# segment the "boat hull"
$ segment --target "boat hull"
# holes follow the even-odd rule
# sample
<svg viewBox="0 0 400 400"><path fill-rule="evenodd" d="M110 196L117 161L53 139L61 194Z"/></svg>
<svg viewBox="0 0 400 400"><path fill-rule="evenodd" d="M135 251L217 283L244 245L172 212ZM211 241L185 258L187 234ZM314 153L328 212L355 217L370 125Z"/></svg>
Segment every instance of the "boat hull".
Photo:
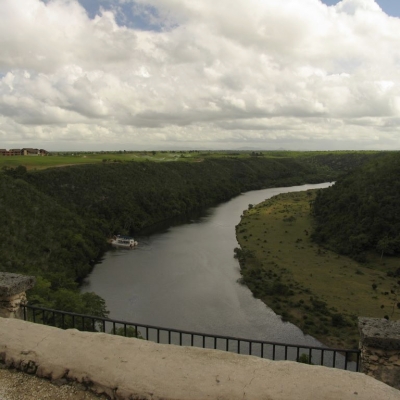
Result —
<svg viewBox="0 0 400 400"><path fill-rule="evenodd" d="M114 247L127 249L131 249L138 245L138 242L136 241L132 238L128 237L117 236L110 240L110 244Z"/></svg>

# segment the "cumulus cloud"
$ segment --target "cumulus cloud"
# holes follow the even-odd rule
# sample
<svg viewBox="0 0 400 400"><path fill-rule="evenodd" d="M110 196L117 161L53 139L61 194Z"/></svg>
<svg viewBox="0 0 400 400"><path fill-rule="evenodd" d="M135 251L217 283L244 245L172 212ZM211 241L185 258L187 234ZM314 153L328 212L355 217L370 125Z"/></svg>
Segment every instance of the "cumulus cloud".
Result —
<svg viewBox="0 0 400 400"><path fill-rule="evenodd" d="M71 148L72 143L82 149L101 148L125 149L174 147L233 148L248 146L263 148L399 148L400 92L400 19L387 16L373 0L343 0L330 8L318 0L218 0L111 0L113 5L91 19L77 0L3 0L0 4L0 132L1 147L29 144L56 149ZM133 13L148 21L153 30L136 29L134 24L122 25L117 17L123 7L131 7Z"/></svg>

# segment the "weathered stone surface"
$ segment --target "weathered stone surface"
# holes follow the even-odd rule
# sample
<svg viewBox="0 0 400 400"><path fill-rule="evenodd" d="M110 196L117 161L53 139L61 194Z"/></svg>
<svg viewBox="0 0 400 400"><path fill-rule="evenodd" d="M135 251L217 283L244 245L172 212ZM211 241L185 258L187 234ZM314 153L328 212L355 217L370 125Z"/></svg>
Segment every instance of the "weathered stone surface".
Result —
<svg viewBox="0 0 400 400"><path fill-rule="evenodd" d="M23 292L9 297L0 297L0 317L7 318L22 318L23 311L20 307L21 304L26 303L26 294L27 293Z"/></svg>
<svg viewBox="0 0 400 400"><path fill-rule="evenodd" d="M400 392L374 379L363 374L317 366L288 362L273 361L219 351L157 344L141 340L98 333L81 332L74 330L62 330L18 320L0 318L0 357L6 365L26 368L32 370L37 367L35 375L49 377L59 382L65 379L81 383L99 393L105 393L113 399L192 400L208 399L231 400L241 399L252 400L352 400L356 399L371 400L381 399L390 400L400 400Z"/></svg>
<svg viewBox="0 0 400 400"><path fill-rule="evenodd" d="M34 287L36 281L35 277L31 276L26 276L17 274L0 272L0 297L10 297L23 292L33 287Z"/></svg>
<svg viewBox="0 0 400 400"><path fill-rule="evenodd" d="M377 349L400 350L400 321L390 321L385 319L369 318L359 318L359 322L360 340L363 344L365 346Z"/></svg>
<svg viewBox="0 0 400 400"><path fill-rule="evenodd" d="M361 368L363 372L395 388L400 389L400 370L399 366L400 332L400 321L388 321L385 319L359 318L361 360Z"/></svg>

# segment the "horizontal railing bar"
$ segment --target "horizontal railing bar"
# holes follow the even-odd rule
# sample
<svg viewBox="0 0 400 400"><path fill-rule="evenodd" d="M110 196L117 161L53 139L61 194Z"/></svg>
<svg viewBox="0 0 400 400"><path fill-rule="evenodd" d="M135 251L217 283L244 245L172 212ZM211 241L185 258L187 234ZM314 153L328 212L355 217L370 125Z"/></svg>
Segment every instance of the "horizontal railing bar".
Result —
<svg viewBox="0 0 400 400"><path fill-rule="evenodd" d="M153 325L142 324L134 322L130 322L122 320L118 320L95 316L91 316L64 311L55 310L46 308L29 305L21 305L24 309L26 308L34 310L54 312L63 315L68 315L74 317L84 317L91 318L103 323L112 323L139 327L149 329L155 329L155 330L198 336L205 338L232 340L246 342L256 344L260 344L285 347L298 348L306 350L325 351L345 353L358 353L361 351L357 349L343 349L324 347L317 347L300 344L291 344L279 342L256 340L245 338L230 336L207 334L208 333L195 332L183 330L179 330L172 328L161 327Z"/></svg>

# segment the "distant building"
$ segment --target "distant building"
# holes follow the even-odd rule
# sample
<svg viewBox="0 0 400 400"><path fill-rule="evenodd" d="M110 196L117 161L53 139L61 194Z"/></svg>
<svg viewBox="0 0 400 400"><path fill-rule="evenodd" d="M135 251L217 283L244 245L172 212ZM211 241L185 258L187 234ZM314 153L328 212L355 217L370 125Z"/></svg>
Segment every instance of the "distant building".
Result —
<svg viewBox="0 0 400 400"><path fill-rule="evenodd" d="M10 149L8 150L4 149L0 149L0 156L44 156L48 155L48 151L47 151L43 149L25 148L21 148L23 149Z"/></svg>
<svg viewBox="0 0 400 400"><path fill-rule="evenodd" d="M21 151L21 155L28 156L38 156L39 154L39 149L27 148L23 148Z"/></svg>

